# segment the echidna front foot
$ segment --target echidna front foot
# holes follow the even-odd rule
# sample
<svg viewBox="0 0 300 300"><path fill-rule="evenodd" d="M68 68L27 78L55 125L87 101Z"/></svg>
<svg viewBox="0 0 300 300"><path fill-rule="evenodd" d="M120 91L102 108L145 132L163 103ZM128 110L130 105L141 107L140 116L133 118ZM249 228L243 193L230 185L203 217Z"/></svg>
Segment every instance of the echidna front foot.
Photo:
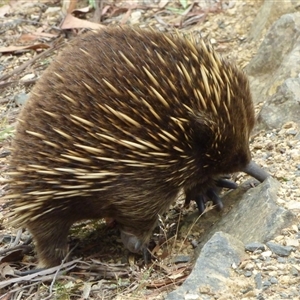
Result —
<svg viewBox="0 0 300 300"><path fill-rule="evenodd" d="M228 180L228 176L222 176L215 180L215 186L207 188L203 191L204 188L203 185L198 185L187 191L185 191L186 193L185 205L188 205L193 199L196 203L201 215L205 209L205 205L207 201L211 200L218 210L220 210L223 208L223 204L219 194L221 188L235 189L239 186L235 182ZM271 175L257 165L252 159L241 171L242 171L258 180L258 181L262 182Z"/></svg>
<svg viewBox="0 0 300 300"><path fill-rule="evenodd" d="M203 186L196 186L190 190L186 191L186 194L185 205L187 205L193 200L196 202L199 213L202 214L205 210L207 200L208 201L212 201L215 206L216 206L217 210L222 210L224 205L223 204L221 197L220 198L219 193L222 188L235 189L238 187L236 183L232 181L228 180L226 176L223 176L215 180L215 185L207 188L203 191Z"/></svg>

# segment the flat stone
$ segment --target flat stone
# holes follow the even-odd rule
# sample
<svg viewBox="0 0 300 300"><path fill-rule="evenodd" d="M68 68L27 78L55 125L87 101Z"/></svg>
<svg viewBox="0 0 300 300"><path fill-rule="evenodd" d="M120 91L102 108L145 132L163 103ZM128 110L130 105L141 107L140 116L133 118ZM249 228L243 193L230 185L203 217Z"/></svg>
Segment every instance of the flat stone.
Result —
<svg viewBox="0 0 300 300"><path fill-rule="evenodd" d="M220 232L216 232L213 236L205 245L202 249L194 267L191 273L183 284L176 290L170 293L164 300L186 300L187 295L198 296L194 299L208 300L212 299L210 295L199 292L208 288L211 292L224 291L228 288L228 279L230 275L231 264L239 264L244 255L244 245L239 241L228 234Z"/></svg>
<svg viewBox="0 0 300 300"><path fill-rule="evenodd" d="M246 182L237 189L230 192L223 197L223 202L229 205L233 205L233 208L217 222L215 224L207 234L203 236L196 251L199 251L201 248L215 232L225 232L240 240L246 245L255 241L262 244L269 241L280 233L282 229L287 227L296 220L295 214L281 207L276 204L277 194L280 183L271 177L268 177L264 182L253 188L251 188L245 191L245 185L250 184Z"/></svg>
<svg viewBox="0 0 300 300"><path fill-rule="evenodd" d="M293 250L293 247L289 246L283 246L279 244L271 242L267 242L266 244L269 249L275 254L279 256L289 256Z"/></svg>
<svg viewBox="0 0 300 300"><path fill-rule="evenodd" d="M257 273L254 278L256 287L256 289L262 289L262 275L261 273Z"/></svg>
<svg viewBox="0 0 300 300"><path fill-rule="evenodd" d="M261 243L257 242L254 242L250 243L246 245L245 246L245 250L251 252L253 252L257 250L261 250L264 251L265 249L265 245Z"/></svg>

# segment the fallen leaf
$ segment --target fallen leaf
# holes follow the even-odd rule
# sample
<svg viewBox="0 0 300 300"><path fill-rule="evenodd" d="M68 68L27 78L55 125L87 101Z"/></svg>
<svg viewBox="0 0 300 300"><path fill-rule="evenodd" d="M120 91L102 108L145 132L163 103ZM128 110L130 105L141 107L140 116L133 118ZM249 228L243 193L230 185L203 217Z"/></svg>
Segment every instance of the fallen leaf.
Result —
<svg viewBox="0 0 300 300"><path fill-rule="evenodd" d="M75 9L71 12L75 14L78 13L87 13L91 11L91 7L89 6L87 6L87 7Z"/></svg>
<svg viewBox="0 0 300 300"><path fill-rule="evenodd" d="M0 17L3 18L8 12L9 14L10 8L10 6L8 5L3 5L5 6L1 6L0 9Z"/></svg>
<svg viewBox="0 0 300 300"><path fill-rule="evenodd" d="M38 39L42 37L50 38L54 38L58 36L59 35L54 34L39 32L41 33L35 32L37 33L32 33L22 34L20 38L19 37L19 41L26 42L26 41L30 41Z"/></svg>
<svg viewBox="0 0 300 300"><path fill-rule="evenodd" d="M5 263L1 263L0 268L0 273L2 278L6 278L9 275L10 276L14 275L14 270L9 264Z"/></svg>
<svg viewBox="0 0 300 300"><path fill-rule="evenodd" d="M24 255L24 251L21 249L16 249L18 250L14 250L8 254L4 256L1 260L1 267L4 262L13 262L20 261L22 260Z"/></svg>
<svg viewBox="0 0 300 300"><path fill-rule="evenodd" d="M42 49L46 49L50 48L50 46L46 44L40 43L38 44L37 44L26 46L16 46L0 47L0 53L7 53L19 51L26 50L33 50Z"/></svg>
<svg viewBox="0 0 300 300"><path fill-rule="evenodd" d="M104 28L105 26L100 24L94 23L89 21L83 20L76 18L70 14L67 14L61 26L62 29L82 28L99 29Z"/></svg>

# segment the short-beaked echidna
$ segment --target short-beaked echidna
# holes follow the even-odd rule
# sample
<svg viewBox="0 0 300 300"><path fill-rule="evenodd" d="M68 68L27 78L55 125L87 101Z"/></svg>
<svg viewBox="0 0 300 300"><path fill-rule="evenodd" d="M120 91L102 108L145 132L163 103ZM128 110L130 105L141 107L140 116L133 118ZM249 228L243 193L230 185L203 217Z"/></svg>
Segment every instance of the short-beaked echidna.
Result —
<svg viewBox="0 0 300 300"><path fill-rule="evenodd" d="M120 228L123 241L129 250L137 252L146 245L156 224L158 214L162 214L176 198L181 188L189 195L205 194L212 189L222 175L243 170L262 180L267 176L252 163L249 148L249 135L254 125L255 117L247 78L235 65L223 59L209 46L202 41L153 31L118 27L85 34L74 40L57 58L45 72L32 91L31 96L21 113L13 144L10 165L10 188L7 197L11 199L12 224L27 227L34 237L39 260L39 267L49 267L59 264L67 252L67 236L71 225L78 220L107 217L114 219Z"/></svg>

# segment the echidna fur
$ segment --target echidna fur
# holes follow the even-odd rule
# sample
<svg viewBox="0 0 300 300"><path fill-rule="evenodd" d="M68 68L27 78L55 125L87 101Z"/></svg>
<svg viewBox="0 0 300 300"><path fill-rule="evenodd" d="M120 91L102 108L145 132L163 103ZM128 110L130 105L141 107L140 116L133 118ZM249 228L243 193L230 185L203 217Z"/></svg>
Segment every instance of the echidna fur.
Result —
<svg viewBox="0 0 300 300"><path fill-rule="evenodd" d="M255 121L254 110L247 78L234 64L223 59L208 45L201 40L147 30L117 27L88 33L77 38L55 59L32 90L31 96L21 113L12 148L9 176L9 191L6 197L11 199L11 221L14 225L27 227L34 237L40 267L49 267L59 264L67 252L67 237L71 224L82 219L113 218L118 223L125 246L131 251L137 252L146 247L157 220L158 214L164 213L183 188L189 196L209 195L224 174L246 170L252 164L249 146L249 136ZM263 171L258 179L263 180L267 175ZM255 176L255 167L250 170L251 175Z"/></svg>

